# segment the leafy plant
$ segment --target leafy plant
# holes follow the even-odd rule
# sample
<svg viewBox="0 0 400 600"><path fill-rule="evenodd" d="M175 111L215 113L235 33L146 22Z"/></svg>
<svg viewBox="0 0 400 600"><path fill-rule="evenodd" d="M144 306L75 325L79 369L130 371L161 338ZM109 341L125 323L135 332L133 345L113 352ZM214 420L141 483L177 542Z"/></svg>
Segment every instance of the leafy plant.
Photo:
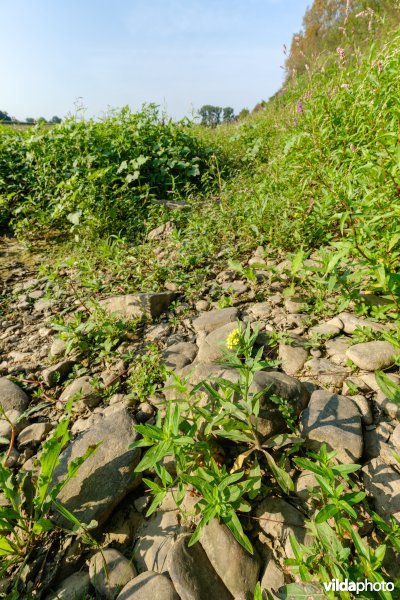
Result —
<svg viewBox="0 0 400 600"><path fill-rule="evenodd" d="M213 382L203 381L188 392L188 378L182 380L174 373L175 387L178 398L167 403L164 416L159 412L156 425L136 425L135 430L143 436L130 447L149 447L136 469L137 472L154 470L158 477L158 483L146 478L146 483L155 496L148 513L153 512L162 502L168 492L172 492L178 506L182 504L186 491L191 489L199 499L195 507L200 519L190 543L197 541L204 526L214 518L219 518L229 527L236 538L247 550L252 551L250 543L242 528L236 513L246 512L251 508L247 500L256 496L261 488L263 473L270 472L285 493L293 489L293 483L287 471L278 464L270 449L279 450L280 444L290 443L289 436L279 436L265 440L259 434L257 424L261 400L264 392L251 392L251 385L255 373L271 364L262 360L263 347L255 351L255 343L259 332L252 332L249 325L246 329L237 328L228 338L227 344L232 350L227 353L226 364L238 372L237 383L219 377ZM173 456L177 475L171 475L161 463L166 456Z"/></svg>
<svg viewBox="0 0 400 600"><path fill-rule="evenodd" d="M144 401L158 390L166 380L168 370L162 361L162 357L159 349L155 343L146 345L144 353L137 356L130 365L129 372L129 377L127 381L128 392L129 396L140 402Z"/></svg>
<svg viewBox="0 0 400 600"><path fill-rule="evenodd" d="M2 576L14 568L19 574L32 555L36 552L49 532L61 528L51 517L54 509L71 523L71 532L82 537L86 543L95 543L87 531L98 523L84 525L56 499L63 488L77 473L82 463L96 451L97 446L90 446L83 456L77 457L70 462L64 478L57 483L53 481L54 471L59 462L59 457L70 437L68 429L70 421L72 402L66 405L66 414L49 437L43 444L38 459L38 471L34 478L31 473L20 470L16 476L5 464L5 458L0 464L0 488L7 502L5 506L0 507L0 555L2 559L0 570ZM16 578L14 588L18 586L19 577Z"/></svg>

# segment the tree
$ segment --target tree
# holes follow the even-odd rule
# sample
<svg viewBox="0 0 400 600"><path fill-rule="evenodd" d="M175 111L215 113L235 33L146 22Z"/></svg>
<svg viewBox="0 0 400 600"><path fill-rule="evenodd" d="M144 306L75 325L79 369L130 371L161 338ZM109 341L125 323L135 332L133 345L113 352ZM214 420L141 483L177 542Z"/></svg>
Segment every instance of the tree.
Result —
<svg viewBox="0 0 400 600"><path fill-rule="evenodd" d="M53 116L51 120L50 119L50 123L56 124L60 124L62 121L62 119L61 118L57 116Z"/></svg>
<svg viewBox="0 0 400 600"><path fill-rule="evenodd" d="M11 122L12 120L11 118L6 111L0 111L0 121L5 122Z"/></svg>
<svg viewBox="0 0 400 600"><path fill-rule="evenodd" d="M35 123L35 119L32 117L27 117L25 120L25 122L29 124L33 124Z"/></svg>
<svg viewBox="0 0 400 600"><path fill-rule="evenodd" d="M201 124L213 127L217 126L221 121L221 115L223 110L221 107L210 105L205 105L200 108L199 113L201 117Z"/></svg>
<svg viewBox="0 0 400 600"><path fill-rule="evenodd" d="M239 112L238 117L238 119L239 121L247 117L250 113L249 109L248 108L244 108Z"/></svg>
<svg viewBox="0 0 400 600"><path fill-rule="evenodd" d="M231 107L227 107L223 108L223 120L225 123L234 121L235 119L234 109Z"/></svg>

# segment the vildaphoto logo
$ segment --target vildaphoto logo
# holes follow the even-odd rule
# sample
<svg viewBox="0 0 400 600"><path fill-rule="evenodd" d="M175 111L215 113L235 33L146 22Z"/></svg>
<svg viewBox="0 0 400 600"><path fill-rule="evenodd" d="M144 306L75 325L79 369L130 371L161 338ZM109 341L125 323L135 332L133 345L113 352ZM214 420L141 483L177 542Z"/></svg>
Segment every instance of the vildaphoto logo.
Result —
<svg viewBox="0 0 400 600"><path fill-rule="evenodd" d="M394 591L394 582L371 582L367 580L354 582L355 581L350 581L346 578L344 581L340 581L337 579L333 579L328 583L324 582L323 584L326 591L331 591L335 592L344 591L356 592L356 594L367 591L372 591L376 592L385 591Z"/></svg>

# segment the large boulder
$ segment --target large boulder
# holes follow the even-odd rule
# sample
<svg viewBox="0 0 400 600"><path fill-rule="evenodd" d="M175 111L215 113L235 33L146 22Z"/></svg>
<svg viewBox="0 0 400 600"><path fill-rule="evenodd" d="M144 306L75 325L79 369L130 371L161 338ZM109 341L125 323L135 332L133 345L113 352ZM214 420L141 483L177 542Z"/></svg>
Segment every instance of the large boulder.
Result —
<svg viewBox="0 0 400 600"><path fill-rule="evenodd" d="M114 296L100 301L100 304L104 309L122 319L131 320L144 317L155 319L168 309L175 296L173 292L167 291L156 293L142 293Z"/></svg>
<svg viewBox="0 0 400 600"><path fill-rule="evenodd" d="M171 579L176 590L182 600L220 600L233 600L234 596L231 594L215 571L206 553L201 545L197 543L189 547L188 543L190 539L189 535L180 537L171 550L168 561L169 565L168 569Z"/></svg>
<svg viewBox="0 0 400 600"><path fill-rule="evenodd" d="M80 467L76 476L69 481L58 495L58 500L82 522L87 524L94 519L100 524L104 523L113 510L125 496L129 492L139 485L141 480L133 472L140 459L140 449L128 450L129 444L136 439L137 434L133 430L133 421L125 407L121 409L95 423L91 429L80 435L65 448L60 457L60 462L54 472L53 484L57 483L64 479L71 461L76 458L82 456L89 447L101 443L97 449ZM56 517L66 526L71 524L60 516Z"/></svg>
<svg viewBox="0 0 400 600"><path fill-rule="evenodd" d="M236 540L226 525L219 523L217 519L214 519L203 529L200 542L216 572L236 600L252 600L257 582L260 566L258 559L248 553Z"/></svg>
<svg viewBox="0 0 400 600"><path fill-rule="evenodd" d="M0 380L0 404L5 412L13 410L23 413L27 408L29 403L29 399L26 393L17 385L3 376Z"/></svg>
<svg viewBox="0 0 400 600"><path fill-rule="evenodd" d="M324 390L318 390L313 392L308 406L301 415L301 426L302 434L307 440L308 446L314 449L318 449L325 442L329 449L337 451L337 457L340 462L349 463L357 462L363 454L363 441L361 415L357 405L348 397L337 395Z"/></svg>
<svg viewBox="0 0 400 600"><path fill-rule="evenodd" d="M150 571L145 571L130 581L122 590L118 596L118 600L180 600L169 578L161 574Z"/></svg>
<svg viewBox="0 0 400 600"><path fill-rule="evenodd" d="M293 344L288 344L280 343L278 356L281 361L282 365L282 369L289 375L294 375L302 370L306 361L308 357L308 350L303 346L294 342Z"/></svg>

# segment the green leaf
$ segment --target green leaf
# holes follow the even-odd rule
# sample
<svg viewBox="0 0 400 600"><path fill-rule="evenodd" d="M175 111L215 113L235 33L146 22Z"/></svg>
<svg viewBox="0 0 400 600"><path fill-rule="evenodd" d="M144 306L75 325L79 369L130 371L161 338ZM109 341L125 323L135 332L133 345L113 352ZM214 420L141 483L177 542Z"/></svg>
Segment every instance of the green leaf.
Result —
<svg viewBox="0 0 400 600"><path fill-rule="evenodd" d="M268 452L264 451L268 464L277 482L282 489L285 493L289 493L294 490L294 484L289 474L277 465L273 458Z"/></svg>
<svg viewBox="0 0 400 600"><path fill-rule="evenodd" d="M336 506L332 504L328 504L323 508L319 511L315 518L315 522L319 524L326 521L332 517L336 516L337 515L339 511L337 507Z"/></svg>
<svg viewBox="0 0 400 600"><path fill-rule="evenodd" d="M391 380L384 372L380 371L375 371L375 378L380 388L387 398L393 402L400 403L400 386Z"/></svg>

